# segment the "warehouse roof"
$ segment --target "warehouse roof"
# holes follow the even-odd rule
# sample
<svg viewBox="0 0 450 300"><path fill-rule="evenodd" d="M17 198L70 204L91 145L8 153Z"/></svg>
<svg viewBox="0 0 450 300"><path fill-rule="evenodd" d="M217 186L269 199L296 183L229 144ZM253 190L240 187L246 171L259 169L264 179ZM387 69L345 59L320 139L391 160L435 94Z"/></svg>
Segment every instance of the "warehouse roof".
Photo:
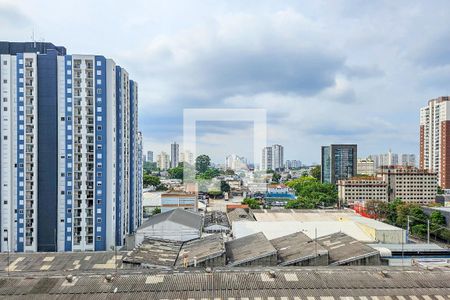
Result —
<svg viewBox="0 0 450 300"><path fill-rule="evenodd" d="M245 237L229 241L225 243L227 257L228 261L228 265L232 266L241 264L261 258L272 255L277 253L277 251L263 233L259 232Z"/></svg>
<svg viewBox="0 0 450 300"><path fill-rule="evenodd" d="M221 211L210 211L212 212L207 212L204 217L204 227L205 229L211 226L220 226L225 227L229 229L230 227L229 221L226 213Z"/></svg>
<svg viewBox="0 0 450 300"><path fill-rule="evenodd" d="M319 269L291 268L281 270L277 268L245 268L237 270L208 273L203 272L161 273L122 274L108 281L103 275L75 276L70 282L63 276L37 276L5 277L1 278L0 297L7 299L43 299L47 300L58 299L138 299L245 299L282 299L335 300L344 299L344 296L354 296L347 299L423 299L449 299L450 291L450 271L438 270L431 271L411 268L402 269L382 268L338 268L325 268Z"/></svg>
<svg viewBox="0 0 450 300"><path fill-rule="evenodd" d="M151 267L172 267L175 263L179 252L183 242L174 241L151 239L145 239L141 245L132 251L126 256L122 259L124 263L137 264L143 265Z"/></svg>
<svg viewBox="0 0 450 300"><path fill-rule="evenodd" d="M0 271L13 273L28 272L56 272L65 270L78 272L87 271L105 270L118 268L122 268L122 258L127 252L102 252L71 252L61 253L57 252L35 253L0 253Z"/></svg>
<svg viewBox="0 0 450 300"><path fill-rule="evenodd" d="M285 236L270 240L273 246L277 249L278 253L278 261L279 265L287 265L295 263L312 258L323 255L327 255L327 250L320 245L301 232L297 232Z"/></svg>
<svg viewBox="0 0 450 300"><path fill-rule="evenodd" d="M230 224L231 223L238 221L255 221L255 219L248 213L242 208L237 208L227 213Z"/></svg>
<svg viewBox="0 0 450 300"><path fill-rule="evenodd" d="M179 208L172 210L152 216L141 225L138 230L158 224L165 221L169 221L189 227L197 229L200 229L202 224L202 219L201 215L195 213L190 211Z"/></svg>
<svg viewBox="0 0 450 300"><path fill-rule="evenodd" d="M365 244L360 242L344 233L336 233L318 238L316 241L328 251L330 265L339 265L348 263L362 258L369 257L379 254L379 252L371 247Z"/></svg>
<svg viewBox="0 0 450 300"><path fill-rule="evenodd" d="M214 235L207 236L203 238L187 242L182 245L176 264L178 266L182 266L184 262L184 258L186 257L188 261L188 265L194 265L194 259L195 257L198 263L217 257L221 256L225 254L225 248L223 239L221 234L212 234Z"/></svg>

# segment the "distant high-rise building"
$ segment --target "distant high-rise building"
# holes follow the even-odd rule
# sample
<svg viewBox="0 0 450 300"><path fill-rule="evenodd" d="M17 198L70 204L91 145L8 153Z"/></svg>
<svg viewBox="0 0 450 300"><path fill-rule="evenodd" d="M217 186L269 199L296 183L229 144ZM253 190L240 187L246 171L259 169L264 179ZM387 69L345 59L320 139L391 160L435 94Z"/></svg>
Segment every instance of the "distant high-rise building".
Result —
<svg viewBox="0 0 450 300"><path fill-rule="evenodd" d="M174 168L178 166L179 160L179 143L178 145L175 141L172 145L171 143L171 151L170 164L171 168Z"/></svg>
<svg viewBox="0 0 450 300"><path fill-rule="evenodd" d="M193 166L194 164L194 156L192 152L188 150L185 150L180 153L180 162L187 163Z"/></svg>
<svg viewBox="0 0 450 300"><path fill-rule="evenodd" d="M142 156L143 163L146 163L147 161L147 157L144 153Z"/></svg>
<svg viewBox="0 0 450 300"><path fill-rule="evenodd" d="M155 162L154 161L153 155L153 151L147 151L147 161L151 163Z"/></svg>
<svg viewBox="0 0 450 300"><path fill-rule="evenodd" d="M366 158L374 161L375 170L381 167L382 166L395 166L400 165L403 163L399 160L403 158L396 153L394 153L389 149L390 150L386 153L382 154L376 154L370 155Z"/></svg>
<svg viewBox="0 0 450 300"><path fill-rule="evenodd" d="M273 161L272 152L272 147L264 147L262 151L261 170L273 170L273 166L272 159Z"/></svg>
<svg viewBox="0 0 450 300"><path fill-rule="evenodd" d="M322 146L321 151L321 178L322 182L336 184L336 181L351 178L357 174L357 145L353 144L334 144L329 146Z"/></svg>
<svg viewBox="0 0 450 300"><path fill-rule="evenodd" d="M284 168L284 147L280 145L276 144L272 146L272 160L273 170L277 171L280 170Z"/></svg>
<svg viewBox="0 0 450 300"><path fill-rule="evenodd" d="M401 165L404 166L413 166L413 168L416 164L416 158L414 154L402 154L401 157Z"/></svg>
<svg viewBox="0 0 450 300"><path fill-rule="evenodd" d="M419 167L438 173L438 183L441 188L446 189L450 189L450 97L446 96L435 99L429 100L427 106L420 109L420 150Z"/></svg>
<svg viewBox="0 0 450 300"><path fill-rule="evenodd" d="M141 139L138 129L138 90L137 83L129 79L128 73L112 60L98 55L67 55L65 48L48 43L20 43L0 42L0 127L2 131L0 163L1 208L0 213L0 250L21 252L38 251L109 251L111 247L123 245L125 236L133 233L142 220L141 177L140 170L142 162Z"/></svg>
<svg viewBox="0 0 450 300"><path fill-rule="evenodd" d="M357 162L357 174L362 175L374 176L376 170L374 161L370 159L358 159Z"/></svg>
<svg viewBox="0 0 450 300"><path fill-rule="evenodd" d="M261 170L271 170L278 171L284 168L284 147L280 145L276 144L269 147L264 147L262 151L261 166Z"/></svg>
<svg viewBox="0 0 450 300"><path fill-rule="evenodd" d="M285 167L288 169L296 169L301 168L302 165L300 160L286 160L285 163Z"/></svg>
<svg viewBox="0 0 450 300"><path fill-rule="evenodd" d="M170 157L166 152L162 151L161 153L157 155L156 164L157 162L157 167L161 170L166 170L170 168Z"/></svg>
<svg viewBox="0 0 450 300"><path fill-rule="evenodd" d="M388 153L380 155L380 166L395 166L399 164L398 155L399 154L394 153L389 149Z"/></svg>
<svg viewBox="0 0 450 300"><path fill-rule="evenodd" d="M235 154L233 154L226 157L226 159L225 168L228 169L236 171L237 170L244 170L248 169L247 162L247 160L243 157L239 156Z"/></svg>

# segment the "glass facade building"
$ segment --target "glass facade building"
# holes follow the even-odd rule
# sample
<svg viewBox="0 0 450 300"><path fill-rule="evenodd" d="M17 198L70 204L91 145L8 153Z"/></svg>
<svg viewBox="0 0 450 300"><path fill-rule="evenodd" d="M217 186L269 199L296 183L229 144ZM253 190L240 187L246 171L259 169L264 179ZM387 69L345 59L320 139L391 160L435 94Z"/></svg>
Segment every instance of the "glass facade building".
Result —
<svg viewBox="0 0 450 300"><path fill-rule="evenodd" d="M357 145L353 144L335 144L328 146L322 146L321 153L321 182L335 184L338 180L350 178L357 175Z"/></svg>

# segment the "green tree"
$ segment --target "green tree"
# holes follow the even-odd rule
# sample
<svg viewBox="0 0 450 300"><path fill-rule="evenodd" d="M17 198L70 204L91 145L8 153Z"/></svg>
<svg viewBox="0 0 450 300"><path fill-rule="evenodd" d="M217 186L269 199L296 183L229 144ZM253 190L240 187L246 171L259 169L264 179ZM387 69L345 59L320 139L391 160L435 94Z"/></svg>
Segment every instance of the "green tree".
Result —
<svg viewBox="0 0 450 300"><path fill-rule="evenodd" d="M274 172L272 176L272 182L276 183L280 183L279 182L281 178L281 175L278 173Z"/></svg>
<svg viewBox="0 0 450 300"><path fill-rule="evenodd" d="M388 203L387 212L387 222L393 225L396 225L397 219L397 208L401 205L403 205L403 203L401 199L397 198L392 201L393 202Z"/></svg>
<svg viewBox="0 0 450 300"><path fill-rule="evenodd" d="M231 189L229 184L227 182L223 181L221 181L221 187L220 185L221 192L228 192L226 193L230 192Z"/></svg>
<svg viewBox="0 0 450 300"><path fill-rule="evenodd" d="M160 179L159 177L146 174L144 174L143 177L143 185L146 187L151 186L158 187L156 186L160 185Z"/></svg>
<svg viewBox="0 0 450 300"><path fill-rule="evenodd" d="M235 175L235 171L231 169L227 169L226 171L225 169L225 175L231 175L229 176Z"/></svg>
<svg viewBox="0 0 450 300"><path fill-rule="evenodd" d="M214 168L208 168L208 169L201 173L197 175L197 178L202 179L204 179L209 180L214 178L220 175L220 171L218 169Z"/></svg>
<svg viewBox="0 0 450 300"><path fill-rule="evenodd" d="M167 186L163 184L159 184L156 188L157 191L164 191L168 190Z"/></svg>
<svg viewBox="0 0 450 300"><path fill-rule="evenodd" d="M433 233L435 237L438 236L440 237L445 229L442 227L445 227L446 223L446 221L444 215L439 211L433 211L430 216L430 229L432 233Z"/></svg>
<svg viewBox="0 0 450 300"><path fill-rule="evenodd" d="M439 185L437 189L437 194L441 195L444 194L444 191Z"/></svg>
<svg viewBox="0 0 450 300"><path fill-rule="evenodd" d="M215 198L223 194L222 193L221 191L217 191L213 190L208 192L209 196Z"/></svg>
<svg viewBox="0 0 450 300"><path fill-rule="evenodd" d="M161 213L161 208L160 207L156 207L152 210L151 214L152 216L157 214Z"/></svg>
<svg viewBox="0 0 450 300"><path fill-rule="evenodd" d="M249 208L254 209L260 209L260 205L259 201L253 198L244 198L242 202L242 204L245 204L249 206Z"/></svg>
<svg viewBox="0 0 450 300"><path fill-rule="evenodd" d="M286 205L285 206L286 209L313 209L320 205L319 201L310 198L298 197L297 199L288 201Z"/></svg>
<svg viewBox="0 0 450 300"><path fill-rule="evenodd" d="M177 167L169 169L168 171L170 178L175 179L183 179L183 172L184 170L183 163L180 163Z"/></svg>
<svg viewBox="0 0 450 300"><path fill-rule="evenodd" d="M336 204L338 196L336 186L326 183L321 183L315 178L311 176L305 176L289 181L287 185L295 190L297 196L301 198L300 202L305 203L301 205L309 207L314 204L316 208L321 205L328 206L332 206Z"/></svg>
<svg viewBox="0 0 450 300"><path fill-rule="evenodd" d="M423 211L420 206L415 204L403 203L397 206L397 214L396 225L406 229L407 225L408 215L410 223L409 221L410 228L417 225L426 224L427 217Z"/></svg>
<svg viewBox="0 0 450 300"><path fill-rule="evenodd" d="M314 177L315 178L319 181L321 180L321 166L319 165L315 166L310 170L310 176Z"/></svg>
<svg viewBox="0 0 450 300"><path fill-rule="evenodd" d="M196 159L196 171L199 173L203 173L207 171L210 166L211 161L209 156L204 154L199 156Z"/></svg>
<svg viewBox="0 0 450 300"><path fill-rule="evenodd" d="M386 202L378 200L369 200L365 202L365 207L366 211L368 214L376 217L376 219L382 220L386 219L389 213L388 209L388 205Z"/></svg>

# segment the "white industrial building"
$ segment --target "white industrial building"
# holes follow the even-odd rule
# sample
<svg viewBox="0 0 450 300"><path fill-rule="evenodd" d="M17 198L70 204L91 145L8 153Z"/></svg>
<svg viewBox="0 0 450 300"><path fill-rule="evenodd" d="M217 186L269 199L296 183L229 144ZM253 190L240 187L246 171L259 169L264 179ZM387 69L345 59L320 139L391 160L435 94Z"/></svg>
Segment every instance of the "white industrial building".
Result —
<svg viewBox="0 0 450 300"><path fill-rule="evenodd" d="M175 209L167 212L158 214L150 218L143 223L141 227L138 228L135 237L135 246L139 245L143 242L145 238L158 239L176 241L187 241L200 238L202 230L202 216L192 212L181 209Z"/></svg>
<svg viewBox="0 0 450 300"><path fill-rule="evenodd" d="M315 211L291 210L290 213L284 210L281 212L274 212L262 210L252 210L253 214L257 222L232 222L232 230L234 238L239 238L259 232L263 232L269 240L297 232L302 232L312 239L321 237L340 232L344 233L361 242L370 243L401 243L406 241L406 233L403 229L378 221L359 216L351 211L336 212L326 211Z"/></svg>

